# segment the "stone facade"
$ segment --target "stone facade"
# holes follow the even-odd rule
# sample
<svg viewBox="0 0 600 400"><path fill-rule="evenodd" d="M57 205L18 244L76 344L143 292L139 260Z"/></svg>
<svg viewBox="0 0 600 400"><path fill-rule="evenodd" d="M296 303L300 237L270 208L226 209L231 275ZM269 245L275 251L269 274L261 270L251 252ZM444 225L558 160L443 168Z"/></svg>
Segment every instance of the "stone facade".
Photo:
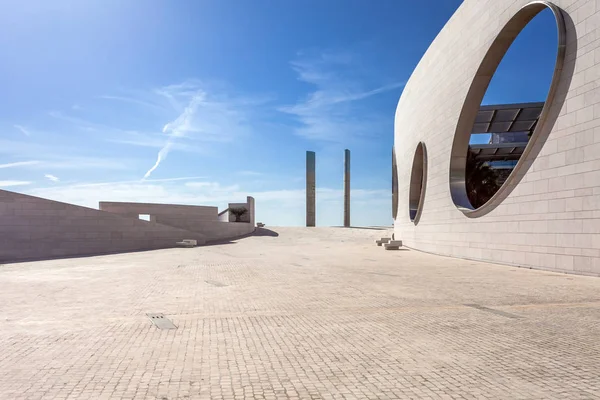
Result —
<svg viewBox="0 0 600 400"><path fill-rule="evenodd" d="M431 45L412 75L399 101L395 119L395 149L398 179L398 201L394 235L409 247L438 254L543 269L590 275L600 275L600 88L600 0L557 0L551 3L523 0L465 0ZM479 105L491 74L518 33L539 9L554 6L561 35L553 88L543 112L544 120L536 128L531 143L501 193L493 198L484 210L466 210L453 190L460 188L460 180L451 180L460 162L452 152L457 140L463 140L470 116ZM415 150L421 141L427 148L427 189L418 223L412 223L409 214L409 187Z"/></svg>

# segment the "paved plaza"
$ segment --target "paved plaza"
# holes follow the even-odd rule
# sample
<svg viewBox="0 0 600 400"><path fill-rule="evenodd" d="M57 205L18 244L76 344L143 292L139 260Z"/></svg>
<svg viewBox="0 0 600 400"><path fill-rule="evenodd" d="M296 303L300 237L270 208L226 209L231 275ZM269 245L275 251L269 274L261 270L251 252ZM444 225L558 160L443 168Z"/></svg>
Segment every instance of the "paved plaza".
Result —
<svg viewBox="0 0 600 400"><path fill-rule="evenodd" d="M600 398L600 278L567 275L440 257L409 250L387 251L373 245L373 239L386 235L384 230L329 228L272 228L246 239L212 246L4 265L0 269L0 399L388 399L583 399ZM172 330L157 330L145 313L162 313L179 328Z"/></svg>

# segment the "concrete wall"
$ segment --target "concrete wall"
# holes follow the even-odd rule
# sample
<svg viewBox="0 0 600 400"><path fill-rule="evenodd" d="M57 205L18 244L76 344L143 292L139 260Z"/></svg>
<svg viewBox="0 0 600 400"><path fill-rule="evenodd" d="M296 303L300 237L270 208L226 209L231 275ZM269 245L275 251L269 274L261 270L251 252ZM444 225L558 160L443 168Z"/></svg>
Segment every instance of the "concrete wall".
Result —
<svg viewBox="0 0 600 400"><path fill-rule="evenodd" d="M247 219L248 222L226 222L221 220L213 224L203 224L195 229L207 237L207 241L213 241L229 239L249 234L255 231L256 227L255 208L255 201L253 197L248 196L246 203L229 203L229 207L236 206L244 207L248 209L248 213L243 216L243 219ZM229 215L228 218L235 220L234 215ZM230 213L225 213L218 218L220 219Z"/></svg>
<svg viewBox="0 0 600 400"><path fill-rule="evenodd" d="M229 203L228 205L228 209L235 208L244 208L248 209L248 204L246 203ZM251 214L249 209L248 212L240 217L240 221L238 222L244 222L249 223L251 219ZM228 216L228 221L231 222L236 222L236 216L229 212L228 211L229 218Z"/></svg>
<svg viewBox="0 0 600 400"><path fill-rule="evenodd" d="M600 276L600 40L600 0L556 0L565 23L565 56L554 99L547 104L548 121L535 129L539 139L524 157L519 174L512 177L508 190L482 215L467 215L455 205L450 191L451 156L455 135L461 131L461 115L473 89L486 83L486 77L478 75L491 45L503 29L529 0L465 0L429 48L412 75L401 96L395 118L395 145L399 190L395 235L410 247L438 254L558 271ZM426 145L428 171L421 217L416 226L409 218L409 187L413 158L419 141Z"/></svg>
<svg viewBox="0 0 600 400"><path fill-rule="evenodd" d="M100 210L109 212L132 218L138 218L139 214L146 214L150 215L151 221L178 228L197 232L196 226L209 223L215 223L218 219L218 208L210 206L201 206L179 205L164 204L142 203L118 202L107 202L103 201L98 204Z"/></svg>
<svg viewBox="0 0 600 400"><path fill-rule="evenodd" d="M316 154L312 151L307 151L306 154L306 227L312 227L316 226Z"/></svg>
<svg viewBox="0 0 600 400"><path fill-rule="evenodd" d="M218 214L218 220L222 222L229 222L230 220L230 216L229 209L227 209Z"/></svg>
<svg viewBox="0 0 600 400"><path fill-rule="evenodd" d="M90 255L117 252L124 252L174 247L176 242L185 239L196 239L199 244L206 242L204 235L155 223L132 218L124 218L118 215L92 209L6 191L0 189L0 262L6 262L57 257Z"/></svg>
<svg viewBox="0 0 600 400"><path fill-rule="evenodd" d="M101 210L119 214L129 218L138 218L138 214L149 214L154 222L202 234L209 241L229 239L249 234L255 230L255 209L253 197L248 197L246 203L230 203L229 207L237 206L248 208L248 213L241 218L247 222L227 222L227 219L235 221L235 217L229 213L224 213L219 216L217 207L160 204L142 203L100 202L99 206Z"/></svg>

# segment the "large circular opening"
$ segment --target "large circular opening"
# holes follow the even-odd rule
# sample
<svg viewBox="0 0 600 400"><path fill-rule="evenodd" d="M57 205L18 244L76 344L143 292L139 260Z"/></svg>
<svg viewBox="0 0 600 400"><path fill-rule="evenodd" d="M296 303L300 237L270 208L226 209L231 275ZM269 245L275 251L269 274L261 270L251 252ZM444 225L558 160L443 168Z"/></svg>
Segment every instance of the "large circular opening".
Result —
<svg viewBox="0 0 600 400"><path fill-rule="evenodd" d="M398 202L398 179L397 166L395 150L396 149L392 148L392 216L395 221L397 216Z"/></svg>
<svg viewBox="0 0 600 400"><path fill-rule="evenodd" d="M532 152L535 142L543 144L553 125L555 118L549 118L549 110L555 96L564 61L566 38L565 25L561 10L550 2L536 1L522 7L500 32L487 52L470 87L459 118L451 152L450 173L450 186L451 196L457 208L469 217L478 217L488 213L504 200L520 180L537 155Z"/></svg>
<svg viewBox="0 0 600 400"><path fill-rule="evenodd" d="M427 155L424 143L420 142L417 146L413 160L410 180L409 195L409 217L416 225L419 221L425 196L425 190L427 174Z"/></svg>

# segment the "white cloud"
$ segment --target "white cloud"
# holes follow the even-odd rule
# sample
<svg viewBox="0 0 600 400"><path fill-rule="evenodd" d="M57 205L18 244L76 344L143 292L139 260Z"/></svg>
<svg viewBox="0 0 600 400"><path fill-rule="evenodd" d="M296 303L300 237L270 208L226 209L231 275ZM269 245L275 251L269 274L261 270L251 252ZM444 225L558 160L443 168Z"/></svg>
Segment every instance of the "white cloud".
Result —
<svg viewBox="0 0 600 400"><path fill-rule="evenodd" d="M53 182L59 182L59 178L53 175L49 174L46 174L43 176Z"/></svg>
<svg viewBox="0 0 600 400"><path fill-rule="evenodd" d="M300 59L291 63L292 67L298 75L298 79L316 87L305 99L293 105L281 107L280 111L294 116L302 125L295 130L297 134L309 139L336 142L346 142L350 139L377 134L385 130L392 118L364 108L355 103L367 98L402 87L404 83L397 82L366 89L363 81L372 80L373 76L363 77L354 70L358 70L356 57L348 53L323 53L318 56Z"/></svg>
<svg viewBox="0 0 600 400"><path fill-rule="evenodd" d="M66 156L63 158L56 157L39 163L40 167L56 169L88 169L111 170L122 170L128 168L131 160L127 160L111 158L89 157L74 157Z"/></svg>
<svg viewBox="0 0 600 400"><path fill-rule="evenodd" d="M35 165L40 163L40 161L37 161L34 160L30 161L26 161L3 164L0 164L0 169L9 168L13 168L18 167Z"/></svg>
<svg viewBox="0 0 600 400"><path fill-rule="evenodd" d="M91 131L96 131L106 127L100 124L94 123L83 118L75 117L71 115L68 115L60 111L53 110L48 112L49 116L58 120L70 123L74 125L78 128L82 130Z"/></svg>
<svg viewBox="0 0 600 400"><path fill-rule="evenodd" d="M133 131L123 131L122 134L118 135L114 138L105 139L109 142L134 146L162 149L165 145L165 141L164 134ZM185 138L177 142L171 142L171 146L170 151L180 151L198 154L211 154L210 149L195 144L190 140Z"/></svg>
<svg viewBox="0 0 600 400"><path fill-rule="evenodd" d="M201 189L203 194L213 195L226 194L238 193L240 189L239 185L235 184L236 185L222 186L216 182L186 182L185 185L187 188L196 189Z"/></svg>
<svg viewBox="0 0 600 400"><path fill-rule="evenodd" d="M172 141L168 141L161 149L158 153L156 162L155 163L145 174L143 178L145 179L149 178L152 173L153 172L157 169L160 164L166 157L172 145Z"/></svg>
<svg viewBox="0 0 600 400"><path fill-rule="evenodd" d="M106 100L110 100L127 103L150 108L161 111L166 111L166 108L160 104L157 104L150 101L134 97L123 96L111 95L104 95L102 96L98 96L98 98Z"/></svg>
<svg viewBox="0 0 600 400"><path fill-rule="evenodd" d="M181 177L169 178L142 180L144 181L136 180L131 180L112 182L88 183L70 185L70 187L84 187L105 186L110 186L120 184L127 184L145 182L145 183L164 182L184 181L188 180L205 179L201 176L195 176L193 177Z"/></svg>
<svg viewBox="0 0 600 400"><path fill-rule="evenodd" d="M26 140L10 140L0 139L0 155L6 154L11 158L30 159L26 161L22 161L0 164L0 169L13 168L24 168L43 171L56 170L88 170L111 171L128 169L135 165L137 160L131 157L106 157L90 156L84 155L84 150L69 143L52 137L51 140L30 142ZM85 149L86 153L94 149Z"/></svg>
<svg viewBox="0 0 600 400"><path fill-rule="evenodd" d="M19 130L22 134L26 136L30 136L31 135L30 131L21 125L14 124L16 125L13 125L15 129Z"/></svg>
<svg viewBox="0 0 600 400"><path fill-rule="evenodd" d="M131 181L61 185L27 190L28 194L54 200L96 208L99 201L118 201L217 206L222 210L231 202L244 202L247 195L254 196L256 203L258 220L270 225L289 226L302 226L305 222L305 191L301 189L287 189L263 191L247 191L236 184L223 185L218 182L202 181L191 181L181 184L177 181L189 178L171 178L162 180ZM369 190L353 189L352 194L352 225L382 225L391 223L391 198L389 190ZM322 225L341 225L343 209L343 193L342 189L326 188L317 188L317 224Z"/></svg>
<svg viewBox="0 0 600 400"><path fill-rule="evenodd" d="M6 180L2 181L0 181L0 187L7 187L22 186L29 185L33 182L26 181Z"/></svg>
<svg viewBox="0 0 600 400"><path fill-rule="evenodd" d="M220 93L210 93L202 87L200 83L195 81L189 81L181 84L167 86L157 90L155 92L167 99L174 108L179 110L179 116L165 124L162 131L167 137L157 156L155 163L145 174L143 178L148 178L160 165L167 157L170 151L176 149L176 145L180 144L182 139L198 142L206 146L210 143L221 142L230 142L235 139L249 135L251 131L249 120L252 113L250 110L262 102L227 96Z"/></svg>
<svg viewBox="0 0 600 400"><path fill-rule="evenodd" d="M238 172L239 175L248 176L262 176L263 174L263 173L255 171L248 170L244 170Z"/></svg>

